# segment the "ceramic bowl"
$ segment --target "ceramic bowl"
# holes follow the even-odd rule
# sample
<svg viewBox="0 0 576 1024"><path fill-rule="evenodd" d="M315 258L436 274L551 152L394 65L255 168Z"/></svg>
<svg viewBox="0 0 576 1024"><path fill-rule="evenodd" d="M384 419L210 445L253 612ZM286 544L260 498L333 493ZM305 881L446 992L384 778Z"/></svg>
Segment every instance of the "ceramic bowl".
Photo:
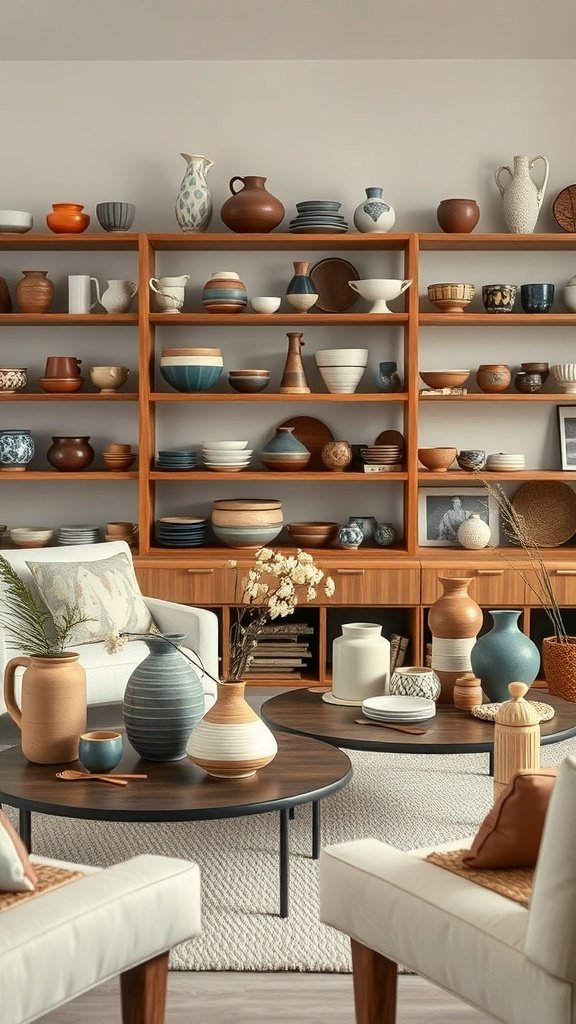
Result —
<svg viewBox="0 0 576 1024"><path fill-rule="evenodd" d="M267 388L270 382L269 376L257 375L253 375L247 374L233 376L229 373L228 380L231 387L239 393L257 393Z"/></svg>
<svg viewBox="0 0 576 1024"><path fill-rule="evenodd" d="M561 364L555 364L550 367L550 371L554 379L560 387L561 391L568 394L576 393L576 363L565 363Z"/></svg>
<svg viewBox="0 0 576 1024"><path fill-rule="evenodd" d="M106 469L119 472L126 471L133 465L136 459L136 453L128 455L120 455L116 456L103 454L102 457Z"/></svg>
<svg viewBox="0 0 576 1024"><path fill-rule="evenodd" d="M121 733L113 731L92 731L79 735L79 752L78 759L86 770L94 773L107 772L116 767L122 758L123 748L123 738Z"/></svg>
<svg viewBox="0 0 576 1024"><path fill-rule="evenodd" d="M212 440L208 441L202 441L201 445L203 449L212 450L222 450L239 451L248 447L248 441L240 440Z"/></svg>
<svg viewBox="0 0 576 1024"><path fill-rule="evenodd" d="M456 455L457 462L461 469L470 472L481 470L486 465L486 454L484 450L462 450Z"/></svg>
<svg viewBox="0 0 576 1024"><path fill-rule="evenodd" d="M96 208L96 216L103 230L110 232L122 232L129 231L135 217L136 207L134 204L123 202L112 202L97 203Z"/></svg>
<svg viewBox="0 0 576 1024"><path fill-rule="evenodd" d="M304 547L321 547L326 546L331 543L336 539L338 532L339 524L330 522L304 523L297 522L288 524L288 530L293 540Z"/></svg>
<svg viewBox="0 0 576 1024"><path fill-rule="evenodd" d="M447 312L463 312L465 306L469 305L473 298L475 293L475 288L473 284L448 282L449 283L436 283L429 286L427 290L429 299L440 311Z"/></svg>
<svg viewBox="0 0 576 1024"><path fill-rule="evenodd" d="M258 548L271 542L279 535L282 529L282 523L268 526L261 525L237 527L218 525L212 521L212 530L217 539L228 546L242 548Z"/></svg>
<svg viewBox="0 0 576 1024"><path fill-rule="evenodd" d="M60 378L50 377L48 378L38 378L38 385L44 392L51 393L74 393L78 391L82 388L85 379L81 377L65 378Z"/></svg>
<svg viewBox="0 0 576 1024"><path fill-rule="evenodd" d="M457 448L441 447L431 447L427 448L418 448L418 458L425 468L433 472L446 472L456 457L457 452Z"/></svg>
<svg viewBox="0 0 576 1024"><path fill-rule="evenodd" d="M27 368L0 368L0 392L7 394L14 393L25 389L28 380L27 373Z"/></svg>
<svg viewBox="0 0 576 1024"><path fill-rule="evenodd" d="M548 362L523 362L521 365L521 370L529 374L534 373L540 374L540 375L544 384L549 374L550 370Z"/></svg>
<svg viewBox="0 0 576 1024"><path fill-rule="evenodd" d="M34 527L30 528L24 527L9 529L10 537L15 546L23 548L33 548L47 546L52 538L53 534L53 530L49 528Z"/></svg>
<svg viewBox="0 0 576 1024"><path fill-rule="evenodd" d="M368 361L369 349L355 348L357 349L335 349L319 350L315 355L316 362L319 367L337 367L342 366L346 367L357 366L365 367Z"/></svg>
<svg viewBox="0 0 576 1024"><path fill-rule="evenodd" d="M482 299L485 310L491 313L511 313L514 308L517 292L517 286L510 284L490 284L482 286Z"/></svg>
<svg viewBox="0 0 576 1024"><path fill-rule="evenodd" d="M281 297L273 296L255 296L250 299L251 306L255 313L266 314L271 314L277 311L281 303Z"/></svg>
<svg viewBox="0 0 576 1024"><path fill-rule="evenodd" d="M167 383L177 391L183 393L199 393L209 390L219 379L223 370L222 365L191 365L167 365L161 362L160 371L162 376Z"/></svg>
<svg viewBox="0 0 576 1024"><path fill-rule="evenodd" d="M130 372L128 368L124 366L111 366L96 366L90 367L90 377L93 384L98 390L112 392L121 387L127 380Z"/></svg>
<svg viewBox="0 0 576 1024"><path fill-rule="evenodd" d="M0 210L0 232L20 233L24 233L32 229L33 223L33 215L23 211L5 210Z"/></svg>
<svg viewBox="0 0 576 1024"><path fill-rule="evenodd" d="M427 386L433 389L450 388L463 386L468 381L471 371L463 369L443 369L431 371L423 370L419 371L421 378Z"/></svg>
<svg viewBox="0 0 576 1024"><path fill-rule="evenodd" d="M360 366L330 368L320 367L319 369L324 383L327 389L330 393L341 394L350 394L354 393L365 372L364 367Z"/></svg>

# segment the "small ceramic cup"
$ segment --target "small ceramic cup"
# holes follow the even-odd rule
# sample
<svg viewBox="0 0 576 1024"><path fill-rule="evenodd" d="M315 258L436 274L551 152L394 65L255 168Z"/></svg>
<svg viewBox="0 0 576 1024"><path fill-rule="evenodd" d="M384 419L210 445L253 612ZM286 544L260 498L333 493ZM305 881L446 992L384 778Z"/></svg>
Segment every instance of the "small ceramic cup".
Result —
<svg viewBox="0 0 576 1024"><path fill-rule="evenodd" d="M546 283L532 283L521 285L521 303L523 310L527 313L540 314L549 312L553 305L555 288L554 284Z"/></svg>
<svg viewBox="0 0 576 1024"><path fill-rule="evenodd" d="M255 296L250 299L251 308L257 313L266 314L271 314L277 311L281 303L281 298L273 296Z"/></svg>
<svg viewBox="0 0 576 1024"><path fill-rule="evenodd" d="M119 732L111 731L93 731L81 735L79 739L79 760L86 770L93 773L107 772L113 769L121 761L123 750L123 741L122 736Z"/></svg>
<svg viewBox="0 0 576 1024"><path fill-rule="evenodd" d="M513 311L516 298L517 290L516 286L511 284L491 284L482 286L482 299L486 311L492 313L509 313Z"/></svg>
<svg viewBox="0 0 576 1024"><path fill-rule="evenodd" d="M457 462L461 469L468 472L478 471L484 468L486 463L486 453L482 450L470 449L472 450L460 450L456 457Z"/></svg>

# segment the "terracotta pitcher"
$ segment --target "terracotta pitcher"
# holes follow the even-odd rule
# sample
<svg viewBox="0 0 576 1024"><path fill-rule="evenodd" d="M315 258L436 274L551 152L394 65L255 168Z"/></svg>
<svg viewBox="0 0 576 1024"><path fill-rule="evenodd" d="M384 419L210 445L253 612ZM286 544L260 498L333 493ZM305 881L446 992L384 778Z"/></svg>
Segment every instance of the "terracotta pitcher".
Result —
<svg viewBox="0 0 576 1024"><path fill-rule="evenodd" d="M57 764L77 760L79 736L86 731L86 672L78 662L79 655L74 652L65 652L59 655L49 657L35 656L20 656L9 661L5 668L4 685L4 697L8 713L21 731L21 745L24 756L32 763L45 764ZM18 667L25 667L22 682L21 707L17 704L15 692L15 672Z"/></svg>
<svg viewBox="0 0 576 1024"><path fill-rule="evenodd" d="M280 224L284 217L285 211L283 204L266 190L265 185L267 178L259 176L235 176L230 181L229 185L232 196L226 200L221 209L221 217L224 224L232 230L240 233L257 232L268 233ZM243 187L237 191L233 188L236 182L241 182Z"/></svg>

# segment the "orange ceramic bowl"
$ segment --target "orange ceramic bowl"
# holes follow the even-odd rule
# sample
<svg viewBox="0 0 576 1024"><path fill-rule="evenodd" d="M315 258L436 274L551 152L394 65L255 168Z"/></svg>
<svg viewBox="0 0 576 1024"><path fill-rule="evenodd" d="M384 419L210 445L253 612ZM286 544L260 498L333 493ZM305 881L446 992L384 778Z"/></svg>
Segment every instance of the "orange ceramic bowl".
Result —
<svg viewBox="0 0 576 1024"><path fill-rule="evenodd" d="M432 447L428 448L418 448L418 459L427 470L434 472L446 472L456 457L457 452L457 448L439 447Z"/></svg>
<svg viewBox="0 0 576 1024"><path fill-rule="evenodd" d="M52 205L52 212L47 215L46 220L48 227L55 233L80 233L86 230L90 222L90 216L82 212L84 208L82 204L66 203L57 203Z"/></svg>

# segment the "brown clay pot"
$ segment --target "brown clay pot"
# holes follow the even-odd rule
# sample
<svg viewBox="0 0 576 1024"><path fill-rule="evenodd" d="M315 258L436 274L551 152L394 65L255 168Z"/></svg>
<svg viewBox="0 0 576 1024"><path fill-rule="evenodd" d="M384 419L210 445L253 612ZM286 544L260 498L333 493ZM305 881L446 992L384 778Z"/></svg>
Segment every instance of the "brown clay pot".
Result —
<svg viewBox="0 0 576 1024"><path fill-rule="evenodd" d="M476 382L481 391L488 393L498 393L506 391L511 382L511 372L509 367L505 364L483 364L478 367L476 375Z"/></svg>
<svg viewBox="0 0 576 1024"><path fill-rule="evenodd" d="M80 233L86 230L90 222L90 216L82 212L84 208L82 204L64 203L52 204L52 212L47 215L46 220L48 227L55 233Z"/></svg>
<svg viewBox="0 0 576 1024"><path fill-rule="evenodd" d="M443 231L447 233L469 233L473 231L478 222L480 215L480 211L475 200L458 198L442 200L437 209L437 216L438 222Z"/></svg>
<svg viewBox="0 0 576 1024"><path fill-rule="evenodd" d="M0 314L11 313L12 311L12 304L10 294L7 283L4 277L0 277Z"/></svg>
<svg viewBox="0 0 576 1024"><path fill-rule="evenodd" d="M47 278L48 271L22 271L23 277L16 286L16 302L18 310L23 313L48 313L52 304L54 293L54 283Z"/></svg>
<svg viewBox="0 0 576 1024"><path fill-rule="evenodd" d="M23 656L12 659L6 666L4 681L4 696L8 712L21 731L21 745L24 756L33 763L44 764L57 764L77 760L79 736L86 731L86 672L78 662L79 655L75 652L65 652L60 655L51 657ZM19 667L25 668L22 680L21 708L17 706L15 694L15 670Z"/></svg>
<svg viewBox="0 0 576 1024"><path fill-rule="evenodd" d="M471 671L470 652L482 624L483 618L481 609L468 592L472 578L438 577L443 590L442 596L431 606L428 616L428 623L432 636L432 667L439 677L441 684L439 703L453 703L453 688L458 678Z"/></svg>
<svg viewBox="0 0 576 1024"><path fill-rule="evenodd" d="M267 178L258 176L235 176L230 181L229 185L232 195L223 205L221 211L221 218L225 225L233 231L241 233L257 232L268 233L280 224L284 217L285 211L283 204L266 190L265 185ZM234 186L235 182L241 182L244 187L235 192Z"/></svg>
<svg viewBox="0 0 576 1024"><path fill-rule="evenodd" d="M550 693L565 700L576 703L576 637L571 636L566 643L555 637L547 637L542 640L542 659L545 677Z"/></svg>
<svg viewBox="0 0 576 1024"><path fill-rule="evenodd" d="M47 451L47 461L57 470L71 472L83 470L91 464L95 456L94 450L89 443L90 438L86 436L67 437L63 436L57 437L52 436L53 443Z"/></svg>

